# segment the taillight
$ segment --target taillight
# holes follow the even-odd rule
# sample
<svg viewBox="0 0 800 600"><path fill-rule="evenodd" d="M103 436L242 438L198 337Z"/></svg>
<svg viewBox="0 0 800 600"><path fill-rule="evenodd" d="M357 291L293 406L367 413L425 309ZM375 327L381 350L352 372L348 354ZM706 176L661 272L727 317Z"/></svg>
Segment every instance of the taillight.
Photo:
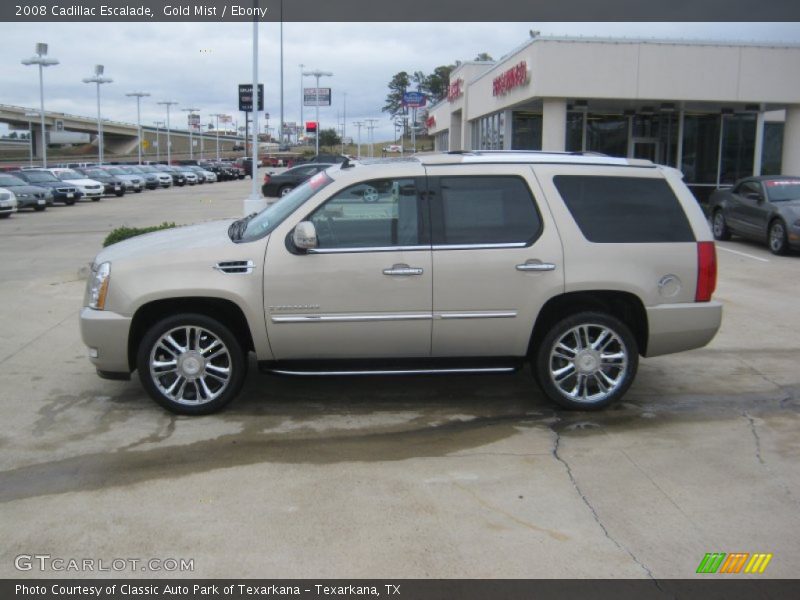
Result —
<svg viewBox="0 0 800 600"><path fill-rule="evenodd" d="M708 242L698 242L697 246L698 254L698 267L696 293L695 302L709 302L715 290L717 277L717 266L715 245L714 242L706 241Z"/></svg>

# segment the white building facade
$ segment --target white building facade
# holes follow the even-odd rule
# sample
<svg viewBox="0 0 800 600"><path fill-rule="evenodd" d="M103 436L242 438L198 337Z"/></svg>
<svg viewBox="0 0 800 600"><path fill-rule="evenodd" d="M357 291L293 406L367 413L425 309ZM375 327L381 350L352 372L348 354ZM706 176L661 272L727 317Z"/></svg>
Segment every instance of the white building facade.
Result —
<svg viewBox="0 0 800 600"><path fill-rule="evenodd" d="M593 151L615 156L643 158L682 169L686 181L701 200L714 189L753 174L800 174L800 46L648 40L534 37L497 62L463 62L451 73L448 97L430 108L427 125L439 151L486 149L564 151Z"/></svg>

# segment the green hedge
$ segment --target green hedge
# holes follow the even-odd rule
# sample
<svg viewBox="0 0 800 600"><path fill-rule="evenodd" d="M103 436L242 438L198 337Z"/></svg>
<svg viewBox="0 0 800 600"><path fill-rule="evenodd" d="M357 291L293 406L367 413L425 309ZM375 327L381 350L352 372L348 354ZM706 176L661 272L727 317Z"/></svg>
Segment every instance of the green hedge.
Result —
<svg viewBox="0 0 800 600"><path fill-rule="evenodd" d="M132 237L152 232L176 227L175 222L163 222L161 225L139 228L123 226L112 230L103 242L103 247L105 247Z"/></svg>

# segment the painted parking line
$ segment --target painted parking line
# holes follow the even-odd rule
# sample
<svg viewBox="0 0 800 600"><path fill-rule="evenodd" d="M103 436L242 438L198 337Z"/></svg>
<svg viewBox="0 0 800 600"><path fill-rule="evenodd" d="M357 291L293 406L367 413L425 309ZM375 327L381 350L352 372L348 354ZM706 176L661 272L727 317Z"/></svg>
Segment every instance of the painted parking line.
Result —
<svg viewBox="0 0 800 600"><path fill-rule="evenodd" d="M770 262L770 260L763 258L750 254L739 251L733 250L717 244L717 247L722 250L735 254L749 258L755 260L763 262Z"/></svg>

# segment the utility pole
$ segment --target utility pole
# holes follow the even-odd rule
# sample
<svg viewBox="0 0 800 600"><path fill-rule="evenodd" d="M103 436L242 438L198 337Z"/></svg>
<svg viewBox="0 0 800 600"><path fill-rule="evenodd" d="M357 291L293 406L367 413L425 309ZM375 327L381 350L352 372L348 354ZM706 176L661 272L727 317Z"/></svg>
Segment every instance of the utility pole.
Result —
<svg viewBox="0 0 800 600"><path fill-rule="evenodd" d="M303 63L299 64L301 73L300 74L300 131L305 132L305 126L303 114L304 104L304 74L303 70L305 66ZM300 143L300 132L298 132L298 137L297 142Z"/></svg>
<svg viewBox="0 0 800 600"><path fill-rule="evenodd" d="M357 158L359 159L361 158L360 154L361 150L361 129L364 124L362 121L357 121L352 124L357 127Z"/></svg>
<svg viewBox="0 0 800 600"><path fill-rule="evenodd" d="M192 114L201 109L195 108L183 108L180 110L187 113L187 126L189 130L189 140L190 160L193 159L193 124L188 121Z"/></svg>
<svg viewBox="0 0 800 600"><path fill-rule="evenodd" d="M374 138L373 134L375 127L375 123L377 123L379 119L367 119L367 128L369 132L370 151L369 155L371 158L374 157Z"/></svg>

